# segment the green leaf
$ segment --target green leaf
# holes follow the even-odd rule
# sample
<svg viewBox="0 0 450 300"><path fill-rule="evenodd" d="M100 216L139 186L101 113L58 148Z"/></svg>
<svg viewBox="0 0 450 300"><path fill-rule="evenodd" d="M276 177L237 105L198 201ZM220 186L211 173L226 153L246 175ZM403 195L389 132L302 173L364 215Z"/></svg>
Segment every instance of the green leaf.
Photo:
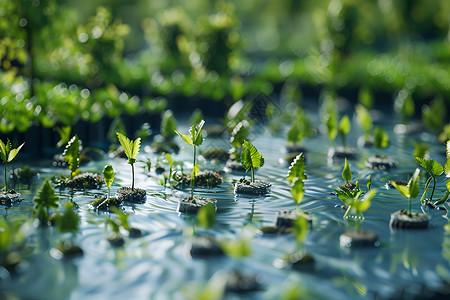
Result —
<svg viewBox="0 0 450 300"><path fill-rule="evenodd" d="M182 134L175 130L175 133L181 137L188 145L193 146L194 146L193 140L192 140L191 136Z"/></svg>
<svg viewBox="0 0 450 300"><path fill-rule="evenodd" d="M60 139L57 144L58 149L59 148L67 144L70 138L71 130L71 126L65 126L61 127L56 127L56 130L60 137Z"/></svg>
<svg viewBox="0 0 450 300"><path fill-rule="evenodd" d="M293 225L293 233L296 238L296 239L299 244L303 244L306 238L308 233L309 225L307 219L302 216L299 216L294 220Z"/></svg>
<svg viewBox="0 0 450 300"><path fill-rule="evenodd" d="M110 208L112 212L118 216L120 224L124 229L129 230L130 228L129 222L128 219L130 215L128 214L127 214L120 209L114 206L113 206Z"/></svg>
<svg viewBox="0 0 450 300"><path fill-rule="evenodd" d="M351 128L351 123L349 117L346 115L344 115L339 122L339 133L344 136L348 134L350 132Z"/></svg>
<svg viewBox="0 0 450 300"><path fill-rule="evenodd" d="M162 114L161 125L161 134L165 139L169 139L173 138L174 134L175 130L176 132L177 124L175 118L171 110L167 110Z"/></svg>
<svg viewBox="0 0 450 300"><path fill-rule="evenodd" d="M63 156L65 160L69 165L69 168L72 172L72 177L78 168L80 161L80 143L79 139L77 135L76 135L67 143L64 153L63 151Z"/></svg>
<svg viewBox="0 0 450 300"><path fill-rule="evenodd" d="M264 164L264 158L252 144L246 140L244 140L242 147L241 162L247 171L252 168L259 168L263 166Z"/></svg>
<svg viewBox="0 0 450 300"><path fill-rule="evenodd" d="M200 226L207 227L211 227L214 225L215 221L215 214L216 208L213 204L209 203L200 208L197 214L197 220Z"/></svg>
<svg viewBox="0 0 450 300"><path fill-rule="evenodd" d="M7 162L11 162L16 156L21 149L24 145L26 143L22 143L20 146L14 149L11 149L11 151L9 153Z"/></svg>
<svg viewBox="0 0 450 300"><path fill-rule="evenodd" d="M447 178L450 177L450 140L446 142L446 161L444 165L444 170Z"/></svg>
<svg viewBox="0 0 450 300"><path fill-rule="evenodd" d="M79 229L79 225L80 219L79 215L74 211L74 204L71 202L69 202L64 205L64 210L63 214L59 213L56 218L56 226L59 232L64 233L68 232L72 233L76 233Z"/></svg>
<svg viewBox="0 0 450 300"><path fill-rule="evenodd" d="M388 147L389 145L389 137L387 133L380 127L376 126L374 130L374 146L379 149Z"/></svg>
<svg viewBox="0 0 450 300"><path fill-rule="evenodd" d="M356 201L356 202L353 207L354 207L356 211L362 213L369 209L369 208L371 205L371 199L375 196L376 192L375 190L371 190L365 194L363 198L363 199Z"/></svg>
<svg viewBox="0 0 450 300"><path fill-rule="evenodd" d="M117 131L117 136L120 143L124 149L124 151L128 158L128 163L133 164L139 152L141 140L141 138L137 138L136 140L132 141L127 137L121 133Z"/></svg>
<svg viewBox="0 0 450 300"><path fill-rule="evenodd" d="M369 177L367 184L367 187L370 191L372 184L372 177L370 174Z"/></svg>
<svg viewBox="0 0 450 300"><path fill-rule="evenodd" d="M416 168L416 169L408 183L408 187L410 196L412 198L416 198L419 193L419 179L420 169Z"/></svg>
<svg viewBox="0 0 450 300"><path fill-rule="evenodd" d="M444 170L442 166L437 162L434 160L427 160L421 157L416 157L416 159L419 163L432 177L441 175L442 174Z"/></svg>
<svg viewBox="0 0 450 300"><path fill-rule="evenodd" d="M352 179L352 175L349 163L348 162L347 158L345 158L345 162L344 167L342 174L342 178L347 182L350 182Z"/></svg>
<svg viewBox="0 0 450 300"><path fill-rule="evenodd" d="M165 157L168 162L171 168L173 165L173 161L172 157L170 153L166 153L165 156Z"/></svg>
<svg viewBox="0 0 450 300"><path fill-rule="evenodd" d="M294 183L291 189L291 192L293 196L295 202L298 204L302 201L304 193L304 184L303 180L299 179L297 179Z"/></svg>
<svg viewBox="0 0 450 300"><path fill-rule="evenodd" d="M5 162L7 162L7 158L9 153L7 153L6 146L0 139L0 158ZM6 142L9 143L9 140Z"/></svg>
<svg viewBox="0 0 450 300"><path fill-rule="evenodd" d="M205 123L206 122L202 119L200 122L193 126L192 126L190 130L191 134L192 141L194 145L199 146L202 144L203 140L202 133L202 129Z"/></svg>
<svg viewBox="0 0 450 300"><path fill-rule="evenodd" d="M114 171L112 166L110 165L106 165L102 173L103 173L105 183L108 188L110 188L114 180Z"/></svg>
<svg viewBox="0 0 450 300"><path fill-rule="evenodd" d="M335 140L336 137L338 133L338 127L337 120L335 114L328 114L326 117L326 124L328 136L330 140Z"/></svg>
<svg viewBox="0 0 450 300"><path fill-rule="evenodd" d="M296 178L299 179L306 179L307 177L304 172L304 157L303 153L299 153L292 162L289 168L289 170L286 178L291 184Z"/></svg>
<svg viewBox="0 0 450 300"><path fill-rule="evenodd" d="M48 216L47 211L51 208L58 208L60 200L58 196L56 196L55 192L47 178L46 181L38 192L33 200L34 207L33 208L33 216L38 218L42 221L48 221Z"/></svg>
<svg viewBox="0 0 450 300"><path fill-rule="evenodd" d="M287 134L287 141L290 142L295 143L300 142L303 138L303 134L300 128L297 123L298 122L294 122L289 130Z"/></svg>
<svg viewBox="0 0 450 300"><path fill-rule="evenodd" d="M361 104L357 104L356 107L357 119L356 119L358 124L361 128L368 139L373 127L373 123L372 118L368 110Z"/></svg>
<svg viewBox="0 0 450 300"><path fill-rule="evenodd" d="M409 199L411 196L410 191L408 186L400 184L395 183L397 182L391 181L390 183L405 197Z"/></svg>
<svg viewBox="0 0 450 300"><path fill-rule="evenodd" d="M231 134L230 140L230 144L235 148L240 148L245 140L246 140L249 134L250 126L249 122L245 120L239 122L234 128Z"/></svg>

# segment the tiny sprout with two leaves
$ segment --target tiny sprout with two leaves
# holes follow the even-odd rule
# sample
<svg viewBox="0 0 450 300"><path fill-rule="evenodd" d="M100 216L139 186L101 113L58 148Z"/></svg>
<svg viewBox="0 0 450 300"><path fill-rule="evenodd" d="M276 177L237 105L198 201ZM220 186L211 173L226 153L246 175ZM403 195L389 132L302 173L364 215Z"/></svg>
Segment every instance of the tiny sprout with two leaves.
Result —
<svg viewBox="0 0 450 300"><path fill-rule="evenodd" d="M264 164L264 159L263 157L256 148L256 147L246 140L244 140L242 145L241 162L244 167L246 171L251 170L251 181L253 182L255 181L254 170L263 166Z"/></svg>
<svg viewBox="0 0 450 300"><path fill-rule="evenodd" d="M0 139L0 157L4 163L4 167L5 185L5 191L7 192L8 188L7 179L7 171L6 166L7 168L7 163L11 162L17 155L19 151L20 151L24 144L23 142L18 148L13 149L9 140L9 139L4 143Z"/></svg>
<svg viewBox="0 0 450 300"><path fill-rule="evenodd" d="M291 164L287 177L287 179L292 185L291 192L296 203L299 204L303 198L304 192L304 184L303 180L307 179L304 169L304 157L303 153L299 153Z"/></svg>
<svg viewBox="0 0 450 300"><path fill-rule="evenodd" d="M203 142L202 129L206 121L202 120L200 122L191 127L190 128L190 135L188 135L182 134L175 130L175 133L181 137L188 145L193 146L193 169L191 175L191 179L190 184L192 189L191 192L191 198L193 195L193 189L195 182L195 176L199 173L199 169L198 165L196 161L196 147L200 146Z"/></svg>
<svg viewBox="0 0 450 300"><path fill-rule="evenodd" d="M411 215L411 199L416 197L419 193L419 177L420 171L417 167L413 175L410 179L407 185L398 184L394 181L390 182L404 197L408 198L408 214Z"/></svg>
<svg viewBox="0 0 450 300"><path fill-rule="evenodd" d="M134 190L134 180L135 182L134 175L134 163L136 162L136 158L139 152L140 146L141 138L138 137L136 140L132 141L127 137L121 133L117 131L117 136L120 143L121 144L128 159L128 163L131 165L132 169L132 190Z"/></svg>

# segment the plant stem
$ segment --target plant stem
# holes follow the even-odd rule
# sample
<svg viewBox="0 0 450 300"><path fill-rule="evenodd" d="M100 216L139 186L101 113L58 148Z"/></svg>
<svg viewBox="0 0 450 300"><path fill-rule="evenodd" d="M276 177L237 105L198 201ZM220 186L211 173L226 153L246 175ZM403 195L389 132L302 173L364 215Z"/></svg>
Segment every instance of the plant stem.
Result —
<svg viewBox="0 0 450 300"><path fill-rule="evenodd" d="M344 220L348 218L347 217L351 209L351 205L350 207L349 205L343 217Z"/></svg>
<svg viewBox="0 0 450 300"><path fill-rule="evenodd" d="M255 168L251 167L251 178L252 184L255 180L254 179L254 169Z"/></svg>
<svg viewBox="0 0 450 300"><path fill-rule="evenodd" d="M411 215L411 197L409 197L408 210L408 215Z"/></svg>
<svg viewBox="0 0 450 300"><path fill-rule="evenodd" d="M432 193L431 193L429 201L433 201L432 200L435 190L436 182L437 182L435 177L433 175L433 182L434 180L433 185Z"/></svg>
<svg viewBox="0 0 450 300"><path fill-rule="evenodd" d="M432 179L432 177L429 177L426 183L425 187L424 192L420 200L421 203L424 204L424 200L426 196L427 191Z"/></svg>
<svg viewBox="0 0 450 300"><path fill-rule="evenodd" d="M5 179L5 192L9 191L8 190L7 181L7 173L6 164L6 160L4 166L4 171L5 175L4 173Z"/></svg>
<svg viewBox="0 0 450 300"><path fill-rule="evenodd" d="M106 199L110 199L110 187L108 187L108 198Z"/></svg>
<svg viewBox="0 0 450 300"><path fill-rule="evenodd" d="M191 200L193 197L193 193L194 189L195 181L196 172L194 171L196 166L196 147L194 144L193 149L193 171L191 175L190 186L191 184Z"/></svg>
<svg viewBox="0 0 450 300"><path fill-rule="evenodd" d="M134 164L131 164L132 170L132 189L134 192Z"/></svg>

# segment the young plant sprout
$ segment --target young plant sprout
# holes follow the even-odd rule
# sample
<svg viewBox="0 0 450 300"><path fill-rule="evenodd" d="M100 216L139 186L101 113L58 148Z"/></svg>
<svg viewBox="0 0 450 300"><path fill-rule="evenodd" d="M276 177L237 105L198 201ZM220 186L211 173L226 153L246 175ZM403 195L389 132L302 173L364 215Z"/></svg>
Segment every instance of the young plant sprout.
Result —
<svg viewBox="0 0 450 300"><path fill-rule="evenodd" d="M131 189L134 190L135 175L134 172L134 163L136 162L136 158L139 152L140 146L141 138L138 137L136 140L132 141L124 135L119 132L116 132L117 136L120 143L124 149L124 151L128 159L128 163L131 165L132 171L132 184Z"/></svg>
<svg viewBox="0 0 450 300"><path fill-rule="evenodd" d="M69 165L69 169L71 172L70 178L73 179L75 175L79 174L81 171L77 168L79 168L80 160L80 141L77 135L76 135L71 139L69 140L63 153L63 157L68 164Z"/></svg>
<svg viewBox="0 0 450 300"><path fill-rule="evenodd" d="M0 157L2 160L4 164L5 187L5 192L9 191L8 190L7 175L7 163L11 162L17 155L19 151L20 151L24 144L23 142L19 147L13 149L9 140L9 139L4 143L0 139Z"/></svg>
<svg viewBox="0 0 450 300"><path fill-rule="evenodd" d="M389 145L389 137L385 131L380 127L376 126L374 130L374 146L378 149L387 148Z"/></svg>
<svg viewBox="0 0 450 300"><path fill-rule="evenodd" d="M357 104L355 108L357 115L357 116L356 120L359 126L363 131L364 135L364 139L367 141L369 140L372 133L373 125L372 117L371 117L370 113L366 108L365 106L361 104Z"/></svg>
<svg viewBox="0 0 450 300"><path fill-rule="evenodd" d="M420 157L416 157L416 160L419 162L420 166L426 170L430 176L427 181L425 187L424 192L420 200L422 204L425 204L433 201L433 198L435 191L437 181L436 176L440 175L444 172L444 168L436 161L432 159L428 160L425 159ZM429 198L430 199L425 199L429 186L433 181L433 185L431 194Z"/></svg>
<svg viewBox="0 0 450 300"><path fill-rule="evenodd" d="M245 139L242 145L241 162L244 167L246 171L251 170L251 183L255 182L255 177L254 172L256 168L261 168L264 164L264 159L263 157L256 148L251 143L246 140Z"/></svg>
<svg viewBox="0 0 450 300"><path fill-rule="evenodd" d="M46 224L49 219L49 212L51 208L58 208L60 200L58 196L56 196L55 192L50 183L47 179L33 200L34 206L32 212L33 217L37 218L42 224Z"/></svg>
<svg viewBox="0 0 450 300"><path fill-rule="evenodd" d="M56 130L59 136L60 136L60 140L57 143L57 148L61 148L66 146L70 139L71 130L71 126L64 126L62 127L56 127Z"/></svg>
<svg viewBox="0 0 450 300"><path fill-rule="evenodd" d="M203 140L202 133L202 129L206 121L202 120L200 122L190 128L190 135L188 135L182 134L175 130L175 133L179 135L187 144L193 147L193 169L191 175L191 179L190 183L191 187L191 198L193 195L193 188L195 184L195 176L199 173L199 169L198 165L196 161L196 151L197 151L196 147L200 146L202 144Z"/></svg>
<svg viewBox="0 0 450 300"><path fill-rule="evenodd" d="M299 153L291 164L287 177L287 179L292 185L291 192L296 203L299 204L303 198L304 192L304 184L303 180L308 179L304 171L304 158L303 153Z"/></svg>
<svg viewBox="0 0 450 300"><path fill-rule="evenodd" d="M112 184L114 180L114 171L111 165L106 165L102 173L104 178L105 183L108 189L108 193L107 200L110 199L110 189Z"/></svg>
<svg viewBox="0 0 450 300"><path fill-rule="evenodd" d="M338 129L338 133L341 139L342 144L343 148L347 146L346 141L346 137L350 131L351 129L351 123L349 117L346 115L344 115L339 122Z"/></svg>
<svg viewBox="0 0 450 300"><path fill-rule="evenodd" d="M390 182L404 197L408 198L408 215L411 215L411 199L417 197L417 196L419 192L419 178L420 170L417 168L414 173L412 177L410 179L407 185L404 185L398 184L394 181Z"/></svg>
<svg viewBox="0 0 450 300"><path fill-rule="evenodd" d="M167 177L168 183L170 187L170 182L172 175L173 164L174 164L172 157L168 152L167 154L166 152L165 157L169 164L169 173ZM164 182L164 185L166 185L166 182ZM166 178L165 179L166 181Z"/></svg>

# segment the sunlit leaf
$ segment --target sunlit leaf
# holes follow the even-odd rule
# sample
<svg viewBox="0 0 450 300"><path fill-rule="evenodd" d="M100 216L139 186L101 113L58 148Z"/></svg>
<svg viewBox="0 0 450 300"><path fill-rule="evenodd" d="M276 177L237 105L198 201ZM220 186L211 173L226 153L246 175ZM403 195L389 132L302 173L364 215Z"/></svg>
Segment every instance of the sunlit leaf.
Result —
<svg viewBox="0 0 450 300"><path fill-rule="evenodd" d="M348 162L347 158L345 158L345 162L342 174L342 178L347 182L350 182L352 178L352 175L349 163Z"/></svg>
<svg viewBox="0 0 450 300"><path fill-rule="evenodd" d="M80 161L80 143L79 139L77 135L75 135L67 144L64 152L63 153L63 157L68 164L73 176L77 169L78 169Z"/></svg>
<svg viewBox="0 0 450 300"><path fill-rule="evenodd" d="M188 145L193 146L194 146L193 140L192 140L191 136L179 133L179 132L175 130L175 133L181 137Z"/></svg>
<svg viewBox="0 0 450 300"><path fill-rule="evenodd" d="M124 151L128 158L128 163L132 164L135 163L137 155L138 155L140 148L141 138L137 138L136 140L132 141L127 137L118 131L116 134L117 134L118 139L124 150Z"/></svg>
<svg viewBox="0 0 450 300"><path fill-rule="evenodd" d="M305 172L304 167L304 157L303 153L299 153L295 158L290 165L287 177L286 177L288 181L292 183L296 178L301 179L305 179L307 178L304 172Z"/></svg>
<svg viewBox="0 0 450 300"><path fill-rule="evenodd" d="M170 153L166 153L165 156L165 157L168 162L170 166L173 166L173 161L172 157Z"/></svg>
<svg viewBox="0 0 450 300"><path fill-rule="evenodd" d="M444 171L446 175L446 177L450 177L450 140L446 142L446 161L444 165Z"/></svg>
<svg viewBox="0 0 450 300"><path fill-rule="evenodd" d="M419 193L419 179L420 169L416 168L416 169L408 183L408 187L410 196L412 198L416 198Z"/></svg>
<svg viewBox="0 0 450 300"><path fill-rule="evenodd" d="M339 133L342 135L346 135L350 132L351 128L351 123L349 117L346 115L344 115L339 122Z"/></svg>
<svg viewBox="0 0 450 300"><path fill-rule="evenodd" d="M337 120L335 114L328 114L326 118L326 124L328 136L330 140L334 140L336 137L338 133L338 127Z"/></svg>
<svg viewBox="0 0 450 300"><path fill-rule="evenodd" d="M381 148L385 148L389 146L389 137L387 133L380 127L376 126L374 130L374 143L375 147L381 149Z"/></svg>
<svg viewBox="0 0 450 300"><path fill-rule="evenodd" d="M436 161L431 159L432 160L427 160L423 158L419 157L416 157L416 159L419 163L430 175L434 176L438 176L442 174L444 170L442 166Z"/></svg>
<svg viewBox="0 0 450 300"><path fill-rule="evenodd" d="M240 148L242 145L244 140L246 140L249 134L249 130L250 126L249 122L245 120L239 122L234 128L231 134L230 141L231 145L235 148Z"/></svg>
<svg viewBox="0 0 450 300"><path fill-rule="evenodd" d="M252 168L259 168L263 166L264 164L264 158L252 144L246 140L243 143L242 147L241 162L247 171Z"/></svg>
<svg viewBox="0 0 450 300"><path fill-rule="evenodd" d="M366 211L367 210L368 210L371 205L371 199L375 196L376 192L375 190L371 190L365 194L363 198L364 199L359 200L354 207L357 211L361 213Z"/></svg>
<svg viewBox="0 0 450 300"><path fill-rule="evenodd" d="M405 197L409 199L410 198L411 198L409 187L405 185L399 184L395 183L397 182L392 181L391 184Z"/></svg>
<svg viewBox="0 0 450 300"><path fill-rule="evenodd" d="M304 184L303 180L299 179L297 179L294 183L291 189L291 192L296 203L299 204L303 198L304 192Z"/></svg>
<svg viewBox="0 0 450 300"><path fill-rule="evenodd" d="M200 122L193 126L192 126L190 130L191 134L192 141L194 145L199 146L202 144L203 140L202 133L202 129L205 123L206 122L202 119Z"/></svg>
<svg viewBox="0 0 450 300"><path fill-rule="evenodd" d="M357 119L356 119L358 124L361 128L366 136L367 137L369 136L372 130L373 124L372 118L369 112L363 105L359 104L357 104L355 108L357 115Z"/></svg>
<svg viewBox="0 0 450 300"><path fill-rule="evenodd" d="M110 188L114 180L114 171L112 166L110 165L106 165L102 173L103 174L105 183L108 188Z"/></svg>

